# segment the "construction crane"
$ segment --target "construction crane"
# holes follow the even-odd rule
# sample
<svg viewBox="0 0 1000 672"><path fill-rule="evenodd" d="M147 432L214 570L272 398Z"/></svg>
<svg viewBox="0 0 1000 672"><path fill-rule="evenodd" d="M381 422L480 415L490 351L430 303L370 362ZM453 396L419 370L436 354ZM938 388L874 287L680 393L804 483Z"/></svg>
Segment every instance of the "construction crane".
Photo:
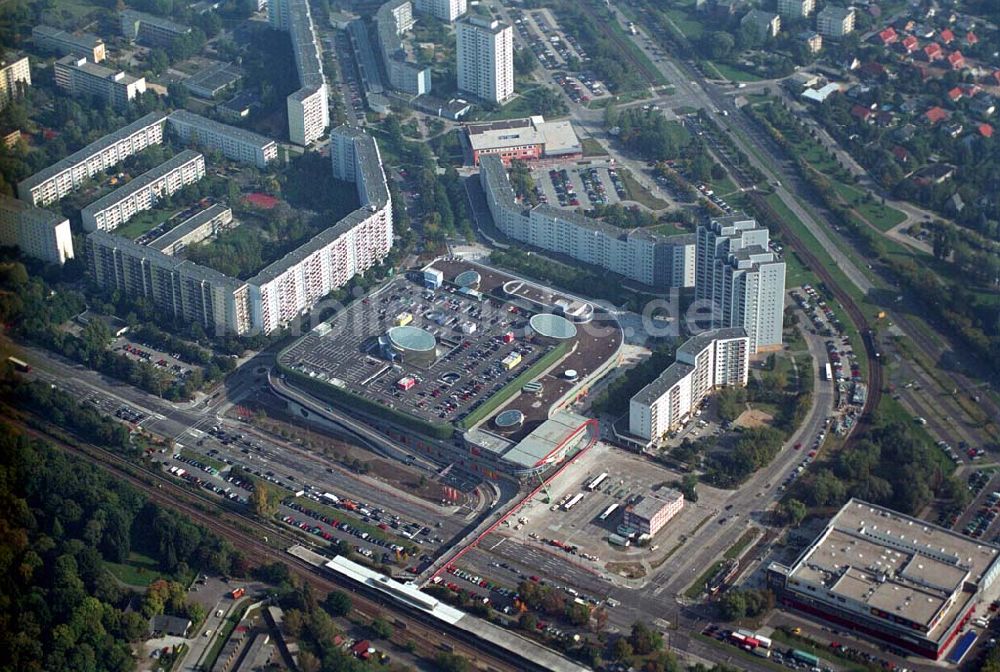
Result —
<svg viewBox="0 0 1000 672"><path fill-rule="evenodd" d="M551 504L551 495L549 491L548 486L545 481L541 477L541 475L536 473L536 477L538 478L544 494L544 504Z"/></svg>

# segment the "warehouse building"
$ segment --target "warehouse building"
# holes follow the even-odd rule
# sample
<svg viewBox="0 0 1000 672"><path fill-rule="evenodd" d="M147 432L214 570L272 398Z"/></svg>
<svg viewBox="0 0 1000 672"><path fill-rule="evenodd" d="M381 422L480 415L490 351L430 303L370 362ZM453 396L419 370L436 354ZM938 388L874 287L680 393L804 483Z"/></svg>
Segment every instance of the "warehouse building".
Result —
<svg viewBox="0 0 1000 672"><path fill-rule="evenodd" d="M18 183L17 192L20 199L37 206L45 206L55 202L82 186L87 180L151 146L162 143L166 114L158 111L148 114L130 124L99 139L65 158Z"/></svg>
<svg viewBox="0 0 1000 672"><path fill-rule="evenodd" d="M676 489L666 488L651 494L641 496L639 500L632 504L627 505L624 510L623 525L634 530L640 536L647 536L652 537L683 509L684 503L684 495Z"/></svg>
<svg viewBox="0 0 1000 672"><path fill-rule="evenodd" d="M704 332L691 338L677 349L674 362L652 382L631 398L629 412L629 433L649 443L654 442L689 419L706 397L716 388L726 386L743 386L747 384L749 368L749 340L743 328L729 328Z"/></svg>
<svg viewBox="0 0 1000 672"><path fill-rule="evenodd" d="M106 49L103 40L99 37L90 33L75 34L45 25L38 25L32 28L32 40L39 49L53 52L63 55L71 55L85 58L94 63L99 63L106 58Z"/></svg>
<svg viewBox="0 0 1000 672"><path fill-rule="evenodd" d="M68 219L52 211L35 207L28 203L0 194L0 246L17 246L23 254L51 263L61 264L74 257L72 236Z"/></svg>
<svg viewBox="0 0 1000 672"><path fill-rule="evenodd" d="M830 521L816 539L790 567L774 562L767 569L767 582L782 603L931 659L941 658L973 616L978 605L996 598L992 586L1000 571L1000 551L999 547L852 497Z"/></svg>
<svg viewBox="0 0 1000 672"><path fill-rule="evenodd" d="M137 213L154 207L158 199L172 195L182 188L199 180L205 175L205 164L203 154L190 150L184 150L175 156L134 179L125 185L97 200L80 211L84 230L89 231L103 230L110 231L127 222Z"/></svg>

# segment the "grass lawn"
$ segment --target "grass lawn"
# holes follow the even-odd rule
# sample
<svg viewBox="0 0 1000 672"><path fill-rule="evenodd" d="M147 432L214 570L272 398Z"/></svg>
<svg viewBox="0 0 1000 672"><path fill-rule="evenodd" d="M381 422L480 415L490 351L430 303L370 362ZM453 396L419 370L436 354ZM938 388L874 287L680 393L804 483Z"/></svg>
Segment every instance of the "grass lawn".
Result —
<svg viewBox="0 0 1000 672"><path fill-rule="evenodd" d="M698 109L693 107L687 106L680 106L672 109L674 113L679 116L684 116L697 113Z"/></svg>
<svg viewBox="0 0 1000 672"><path fill-rule="evenodd" d="M679 7L672 7L663 11L683 34L690 40L695 40L701 37L704 32L703 26L692 9L687 9Z"/></svg>
<svg viewBox="0 0 1000 672"><path fill-rule="evenodd" d="M105 567L119 580L128 585L145 587L158 578L168 576L159 569L158 561L137 551L131 551L126 563L119 563L105 562Z"/></svg>
<svg viewBox="0 0 1000 672"><path fill-rule="evenodd" d="M690 233L690 231L679 227L672 223L667 222L665 223L659 224L651 228L654 233L665 236L670 236Z"/></svg>
<svg viewBox="0 0 1000 672"><path fill-rule="evenodd" d="M755 527L745 531L741 537L724 553L724 558L731 559L738 557L748 546L753 543L758 536L758 531Z"/></svg>
<svg viewBox="0 0 1000 672"><path fill-rule="evenodd" d="M784 259L786 263L786 288L800 287L805 284L810 284L815 285L818 281L815 275L812 271L805 267L794 250L786 248Z"/></svg>
<svg viewBox="0 0 1000 672"><path fill-rule="evenodd" d="M709 62L724 78L738 82L752 82L761 81L762 77L738 68L722 63Z"/></svg>
<svg viewBox="0 0 1000 672"><path fill-rule="evenodd" d="M894 399L889 395L883 395L877 411L881 415L911 426L913 433L926 448L930 456L940 468L943 474L949 475L955 471L956 466L943 451L936 447L935 441L923 426L916 422L914 416L902 406L900 402Z"/></svg>
<svg viewBox="0 0 1000 672"><path fill-rule="evenodd" d="M647 189L635 180L630 171L621 167L618 172L622 179L629 199L647 207L653 210L661 210L667 208L668 203L656 197Z"/></svg>
<svg viewBox="0 0 1000 672"><path fill-rule="evenodd" d="M738 192L738 187L733 183L728 174L720 180L711 179L710 184L716 195L724 198L729 195L735 192Z"/></svg>
<svg viewBox="0 0 1000 672"><path fill-rule="evenodd" d="M172 210L150 209L138 213L125 224L117 228L114 233L132 240L144 234L157 226L167 220L178 211Z"/></svg>
<svg viewBox="0 0 1000 672"><path fill-rule="evenodd" d="M607 156L608 152L599 141L594 138L584 138L581 142L584 157L601 156Z"/></svg>
<svg viewBox="0 0 1000 672"><path fill-rule="evenodd" d="M705 591L704 587L707 581L713 577L720 569L724 563L720 560L714 563L703 572L685 592L685 596L691 599L697 599Z"/></svg>

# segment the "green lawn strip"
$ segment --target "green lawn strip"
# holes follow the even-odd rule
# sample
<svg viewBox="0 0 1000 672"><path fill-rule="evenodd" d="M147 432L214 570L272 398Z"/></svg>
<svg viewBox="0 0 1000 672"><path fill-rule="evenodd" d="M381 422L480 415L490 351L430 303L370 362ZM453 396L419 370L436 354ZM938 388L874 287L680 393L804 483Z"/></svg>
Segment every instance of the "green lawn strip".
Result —
<svg viewBox="0 0 1000 672"><path fill-rule="evenodd" d="M200 669L207 670L211 670L213 667L227 641L239 623L245 610L244 604L240 604L228 615L222 625L217 631L216 636L211 647L203 657L201 662Z"/></svg>
<svg viewBox="0 0 1000 672"><path fill-rule="evenodd" d="M629 170L621 168L617 171L622 179L629 199L647 207L653 210L661 210L668 207L668 203L656 197L647 189L643 186L634 178Z"/></svg>
<svg viewBox="0 0 1000 672"><path fill-rule="evenodd" d="M627 34L617 20L609 20L606 25L610 26L611 31L617 34L624 42L632 58L641 63L648 74L652 76L652 79L647 77L647 82L652 86L660 86L669 84L662 73L650 59L643 50L638 47L630 35Z"/></svg>
<svg viewBox="0 0 1000 672"><path fill-rule="evenodd" d="M138 213L127 223L117 228L114 232L116 234L132 240L146 233L171 217L175 212L175 210L169 210L154 209L142 211Z"/></svg>
<svg viewBox="0 0 1000 672"><path fill-rule="evenodd" d="M720 569L724 563L722 560L718 560L706 569L685 592L684 595L690 599L697 599L705 590L705 585Z"/></svg>
<svg viewBox="0 0 1000 672"><path fill-rule="evenodd" d="M677 7L673 7L663 11L680 31L690 40L695 40L701 37L704 32L704 26L696 19L691 17L691 12L685 8Z"/></svg>
<svg viewBox="0 0 1000 672"><path fill-rule="evenodd" d="M607 156L608 152L599 141L594 138L584 138L581 142L584 157L601 156Z"/></svg>
<svg viewBox="0 0 1000 672"><path fill-rule="evenodd" d="M755 74L733 66L723 63L708 62L721 74L723 78L739 82L754 82L761 81L763 78Z"/></svg>
<svg viewBox="0 0 1000 672"><path fill-rule="evenodd" d="M658 224L650 229L655 233L665 236L681 235L690 233L688 230L681 228L669 222Z"/></svg>
<svg viewBox="0 0 1000 672"><path fill-rule="evenodd" d="M546 370L560 360L567 353L568 345L564 342L558 345L529 368L487 400L478 408L460 421L459 425L466 429L473 427L501 406L527 383L540 376Z"/></svg>
<svg viewBox="0 0 1000 672"><path fill-rule="evenodd" d="M759 535L759 530L756 528L750 528L744 532L742 536L725 552L723 557L728 560L739 557L742 552L756 540Z"/></svg>
<svg viewBox="0 0 1000 672"><path fill-rule="evenodd" d="M696 113L699 109L689 106L680 106L673 109L674 113L679 116L684 116Z"/></svg>
<svg viewBox="0 0 1000 672"><path fill-rule="evenodd" d="M324 516L346 522L355 528L385 542L397 544L404 547L407 553L412 554L417 551L417 547L412 541L365 522L356 514L340 509L336 509L303 497L293 497L293 502L305 508Z"/></svg>
<svg viewBox="0 0 1000 672"><path fill-rule="evenodd" d="M107 561L104 563L108 570L120 581L128 585L145 587L158 578L169 578L169 574L162 572L159 568L159 563L154 559L136 551L131 551L126 563L115 563Z"/></svg>
<svg viewBox="0 0 1000 672"><path fill-rule="evenodd" d="M710 181L711 187L715 194L715 195L723 198L739 190L727 174L720 180L711 179Z"/></svg>

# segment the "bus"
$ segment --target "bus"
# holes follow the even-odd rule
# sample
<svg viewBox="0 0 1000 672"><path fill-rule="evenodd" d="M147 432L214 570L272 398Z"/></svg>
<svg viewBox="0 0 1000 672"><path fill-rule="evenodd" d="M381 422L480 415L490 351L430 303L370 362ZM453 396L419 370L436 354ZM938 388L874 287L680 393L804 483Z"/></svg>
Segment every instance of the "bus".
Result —
<svg viewBox="0 0 1000 672"><path fill-rule="evenodd" d="M578 493L563 505L563 510L568 511L580 501L584 497L583 493Z"/></svg>
<svg viewBox="0 0 1000 672"><path fill-rule="evenodd" d="M340 498L333 494L328 492L324 492L321 497L331 503L335 505L340 504Z"/></svg>
<svg viewBox="0 0 1000 672"><path fill-rule="evenodd" d="M7 361L18 371L26 373L31 371L31 366L22 360L12 356L9 356Z"/></svg>
<svg viewBox="0 0 1000 672"><path fill-rule="evenodd" d="M603 472L593 480L587 485L587 490L592 491L596 490L608 477L608 472Z"/></svg>
<svg viewBox="0 0 1000 672"><path fill-rule="evenodd" d="M618 503L611 504L600 516L599 520L603 521L608 519L609 516L619 507Z"/></svg>
<svg viewBox="0 0 1000 672"><path fill-rule="evenodd" d="M823 380L830 381L833 379L831 364L828 361L824 366L823 374L824 376Z"/></svg>

